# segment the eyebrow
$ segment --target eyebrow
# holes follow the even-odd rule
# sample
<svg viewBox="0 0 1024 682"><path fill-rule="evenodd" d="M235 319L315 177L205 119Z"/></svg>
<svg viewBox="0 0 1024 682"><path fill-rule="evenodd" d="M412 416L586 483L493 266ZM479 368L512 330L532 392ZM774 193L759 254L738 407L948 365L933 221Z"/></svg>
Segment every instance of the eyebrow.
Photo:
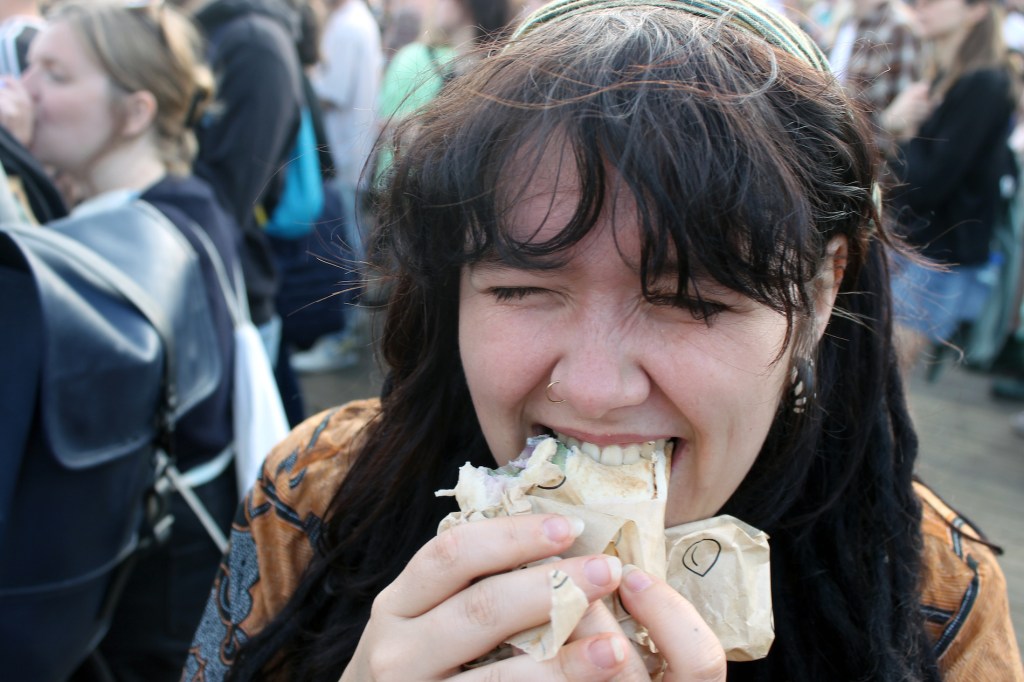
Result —
<svg viewBox="0 0 1024 682"><path fill-rule="evenodd" d="M477 273L495 273L517 271L539 274L551 274L568 269L568 264L561 262L553 262L545 263L534 260L525 261L519 264L513 263L494 257L489 257L467 264L470 270Z"/></svg>
<svg viewBox="0 0 1024 682"><path fill-rule="evenodd" d="M572 259L561 259L555 254L537 256L515 263L503 259L492 251L467 264L471 269L484 271L489 270L517 270L535 272L547 272L570 269ZM679 262L675 253L665 260L661 267L652 273L654 279L675 278L678 272ZM690 278L697 280L711 279L703 269L696 269L691 265ZM641 265L637 263L626 263L638 277L641 273Z"/></svg>

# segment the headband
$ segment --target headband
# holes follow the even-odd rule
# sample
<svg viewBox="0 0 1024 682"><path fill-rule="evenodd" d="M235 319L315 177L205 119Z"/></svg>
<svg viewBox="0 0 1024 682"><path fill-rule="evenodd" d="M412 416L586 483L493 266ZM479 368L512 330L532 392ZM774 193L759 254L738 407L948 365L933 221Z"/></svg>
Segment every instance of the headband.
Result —
<svg viewBox="0 0 1024 682"><path fill-rule="evenodd" d="M826 57L808 35L787 18L766 6L762 0L553 0L535 11L524 20L513 34L512 40L522 37L541 25L571 16L604 9L625 8L642 6L678 10L709 19L724 19L726 23L762 39L796 57L818 70L826 72L830 70Z"/></svg>
<svg viewBox="0 0 1024 682"><path fill-rule="evenodd" d="M510 40L515 40L529 33L541 25L584 13L606 9L638 7L650 7L684 11L696 16L714 20L722 19L727 23L767 42L798 58L816 70L829 73L831 69L826 57L810 37L786 17L767 6L763 0L553 0L529 15L514 32ZM880 214L882 205L882 193L877 182L872 185L872 200ZM874 231L873 224L869 229L869 233Z"/></svg>

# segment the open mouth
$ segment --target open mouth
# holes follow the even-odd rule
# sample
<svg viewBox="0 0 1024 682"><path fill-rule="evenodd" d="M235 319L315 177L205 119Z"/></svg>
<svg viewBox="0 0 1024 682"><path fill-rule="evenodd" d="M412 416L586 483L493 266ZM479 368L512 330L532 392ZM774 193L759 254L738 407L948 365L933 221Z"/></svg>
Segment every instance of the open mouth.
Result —
<svg viewBox="0 0 1024 682"><path fill-rule="evenodd" d="M655 452L664 452L666 459L670 462L677 442L676 438L653 440L635 443L607 445L603 446L588 442L545 428L544 435L552 436L565 445L569 449L576 448L594 461L607 466L619 466L635 464L642 460L651 460Z"/></svg>

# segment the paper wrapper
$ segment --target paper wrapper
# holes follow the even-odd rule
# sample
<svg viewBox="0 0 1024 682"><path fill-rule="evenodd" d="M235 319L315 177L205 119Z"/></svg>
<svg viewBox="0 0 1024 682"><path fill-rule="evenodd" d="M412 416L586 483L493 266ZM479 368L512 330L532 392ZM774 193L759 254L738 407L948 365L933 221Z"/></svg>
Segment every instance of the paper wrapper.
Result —
<svg viewBox="0 0 1024 682"><path fill-rule="evenodd" d="M562 556L566 557L608 553L656 575L665 575L664 512L667 483L664 452L633 464L611 467L601 465L575 449L569 450L552 438L531 441L529 459L517 460L515 475L501 475L486 469L463 465L455 490L438 491L437 495L454 495L462 511L451 514L440 523L439 532L462 523L501 516L531 513L551 513L578 517L584 521L584 531ZM540 660L554 657L578 623L587 607L586 599L570 600L552 590L552 622L516 635L505 642ZM607 598L606 602L628 636L639 645L655 650L645 630L635 623L614 598ZM566 576L568 583L582 596L582 591Z"/></svg>
<svg viewBox="0 0 1024 682"><path fill-rule="evenodd" d="M729 661L748 661L766 657L774 638L771 595L768 535L731 516L720 516L667 529L665 533L668 567L666 581L692 603L720 640Z"/></svg>
<svg viewBox="0 0 1024 682"><path fill-rule="evenodd" d="M551 608L549 614L549 623L526 630L511 638L505 643L531 654L536 660L545 660L554 656L569 637L582 617L588 606L588 601L585 594L567 574L554 569L549 576L549 583L551 594Z"/></svg>
<svg viewBox="0 0 1024 682"><path fill-rule="evenodd" d="M736 533L738 521L727 516L672 528L668 536L664 527L665 501L667 497L667 463L663 452L629 465L605 466L548 438L538 442L527 460L512 463L520 468L513 477L465 464L454 490L438 491L437 495L455 495L461 509L442 520L438 533L459 524L501 516L535 513L554 513L583 519L584 531L562 556L567 557L604 553L618 556L624 564L632 564L655 576L664 578L692 602L717 634L729 637L726 651L731 660L749 660L766 654L772 638L767 536L745 525ZM567 575L551 576L551 622L512 636L507 642L539 661L554 657L580 621L588 605L583 592ZM646 653L657 651L647 632L626 613L615 594L604 600L627 636ZM722 548L700 581L693 571L693 561L702 561L710 542ZM482 664L508 656L508 651L496 651L475 663ZM736 581L736 576L763 576L765 585ZM681 560L694 542L698 546L689 553L690 566ZM744 619L743 623L714 624L735 617ZM728 581L732 570L730 587L719 594L719 584ZM757 608L745 603L749 596L756 595ZM722 606L721 594L738 603ZM693 532L712 534L691 539ZM746 541L759 534L759 541ZM743 640L744 633L756 638Z"/></svg>

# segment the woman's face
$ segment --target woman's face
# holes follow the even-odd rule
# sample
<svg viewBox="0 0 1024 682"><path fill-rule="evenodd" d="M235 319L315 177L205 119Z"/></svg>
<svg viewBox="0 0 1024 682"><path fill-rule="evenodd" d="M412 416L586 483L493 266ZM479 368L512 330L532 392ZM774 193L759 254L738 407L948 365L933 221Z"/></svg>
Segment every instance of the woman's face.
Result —
<svg viewBox="0 0 1024 682"><path fill-rule="evenodd" d="M783 315L709 281L702 286L701 295L727 308L708 322L695 319L688 309L650 304L642 295L639 276L640 246L632 199L621 199L613 216L606 211L591 234L571 250L566 266L542 271L517 269L496 263L482 263L463 269L460 291L460 353L473 403L489 447L499 465L517 457L529 436L552 432L601 448L627 447L652 440L669 439L675 442L666 523L673 525L714 515L734 492L756 459L788 386L789 351L783 349L787 326ZM559 180L549 162L533 175L523 201L513 209L513 231L518 238L548 239L566 224L576 203L575 178L564 172ZM553 402L545 394L548 383L559 381L551 390ZM674 278L663 284L668 293L674 290Z"/></svg>
<svg viewBox="0 0 1024 682"><path fill-rule="evenodd" d="M66 24L58 22L50 25L34 39L29 52L30 66L24 77L24 83L33 100L35 121L31 151L43 163L73 175L83 175L108 146L115 133L114 86L76 32Z"/></svg>
<svg viewBox="0 0 1024 682"><path fill-rule="evenodd" d="M467 24L469 20L466 10L460 0L435 0L432 21L432 28L447 36L459 28Z"/></svg>
<svg viewBox="0 0 1024 682"><path fill-rule="evenodd" d="M985 9L982 1L974 5L969 5L963 0L917 0L913 5L913 11L917 33L924 40L940 40L961 34L965 35L970 28L980 20L980 13Z"/></svg>

